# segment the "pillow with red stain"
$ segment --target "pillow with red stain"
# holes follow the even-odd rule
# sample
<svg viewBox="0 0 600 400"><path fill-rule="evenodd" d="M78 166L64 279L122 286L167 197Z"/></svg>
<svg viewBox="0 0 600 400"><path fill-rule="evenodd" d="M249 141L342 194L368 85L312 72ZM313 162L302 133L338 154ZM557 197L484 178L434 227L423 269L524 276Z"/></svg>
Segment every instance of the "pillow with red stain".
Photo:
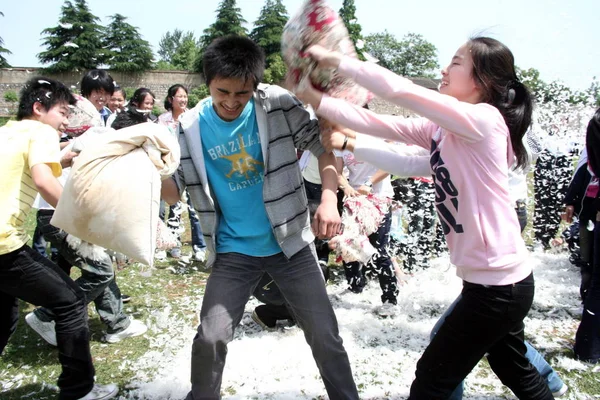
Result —
<svg viewBox="0 0 600 400"><path fill-rule="evenodd" d="M334 97L342 99L361 106L371 100L372 96L367 90L361 87L348 78L342 76L334 69L319 68L313 60L305 55L304 50L314 44L319 44L328 49L356 58L357 54L342 19L324 0L306 0L296 14L290 18L284 28L282 36L282 54L292 78L293 82L298 86L304 78L309 78L314 87Z"/></svg>

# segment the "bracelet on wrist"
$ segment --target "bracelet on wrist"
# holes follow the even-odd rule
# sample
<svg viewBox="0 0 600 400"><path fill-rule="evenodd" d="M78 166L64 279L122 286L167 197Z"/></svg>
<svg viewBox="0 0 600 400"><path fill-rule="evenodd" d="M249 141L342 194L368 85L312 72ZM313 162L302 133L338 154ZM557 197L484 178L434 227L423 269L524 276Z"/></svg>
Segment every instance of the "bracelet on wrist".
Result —
<svg viewBox="0 0 600 400"><path fill-rule="evenodd" d="M343 152L346 148L349 138L348 136L345 136L345 138L343 142L343 144L341 148L341 149Z"/></svg>

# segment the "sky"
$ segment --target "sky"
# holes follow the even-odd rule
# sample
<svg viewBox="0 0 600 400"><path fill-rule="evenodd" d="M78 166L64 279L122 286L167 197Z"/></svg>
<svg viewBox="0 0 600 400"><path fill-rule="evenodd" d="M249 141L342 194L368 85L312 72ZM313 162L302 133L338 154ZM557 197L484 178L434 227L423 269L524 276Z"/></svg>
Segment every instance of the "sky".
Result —
<svg viewBox="0 0 600 400"><path fill-rule="evenodd" d="M559 80L575 90L587 89L596 75L600 80L600 52L596 40L600 39L600 25L597 20L600 10L600 0L573 0L569 1L547 0L528 1L516 0L476 0L434 1L355 0L357 21L362 27L363 36L387 30L400 39L409 32L418 33L437 47L440 67L447 64L458 47L474 34L482 33L502 41L513 51L517 66L524 69L535 68L540 71L541 79L547 82ZM172 3L154 0L136 1L108 0L87 0L92 12L107 25L110 15L118 13L128 16L128 22L137 27L144 38L149 41L156 53L160 39L167 32L177 29L194 32L198 37L215 19L219 0L179 0ZM4 38L5 46L14 53L5 57L12 66L27 67L40 66L36 55L46 49L41 47L43 29L57 25L63 2L58 0L19 0L3 2L0 9L4 14L0 19L0 37ZM258 17L266 0L237 0L237 4L248 23L247 27L250 31L253 23ZM282 0L290 16L297 12L305 0ZM337 11L342 6L343 0L329 0L328 4Z"/></svg>

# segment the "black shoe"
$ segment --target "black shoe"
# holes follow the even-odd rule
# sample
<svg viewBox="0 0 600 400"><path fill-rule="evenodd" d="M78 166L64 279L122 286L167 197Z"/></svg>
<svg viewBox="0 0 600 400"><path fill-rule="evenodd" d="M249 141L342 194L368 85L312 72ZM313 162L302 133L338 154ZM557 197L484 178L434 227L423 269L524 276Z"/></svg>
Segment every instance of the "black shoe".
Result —
<svg viewBox="0 0 600 400"><path fill-rule="evenodd" d="M122 301L123 303L127 303L130 302L131 298L129 295L123 294L121 295Z"/></svg>
<svg viewBox="0 0 600 400"><path fill-rule="evenodd" d="M254 310L252 314L252 319L260 326L265 330L270 331L274 331L277 329L276 324L277 319L271 318L263 312L265 309L265 305L260 305L262 306L257 306Z"/></svg>

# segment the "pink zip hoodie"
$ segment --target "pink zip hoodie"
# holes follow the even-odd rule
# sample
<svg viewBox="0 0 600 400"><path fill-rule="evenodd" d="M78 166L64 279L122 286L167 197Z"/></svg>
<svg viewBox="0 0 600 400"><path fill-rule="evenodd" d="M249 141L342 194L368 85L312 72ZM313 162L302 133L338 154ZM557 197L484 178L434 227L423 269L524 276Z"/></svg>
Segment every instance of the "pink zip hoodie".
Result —
<svg viewBox="0 0 600 400"><path fill-rule="evenodd" d="M526 261L528 256L508 190L508 169L514 158L507 127L502 116L496 108L486 103L470 104L419 86L375 64L344 57L338 71L379 96L418 113L426 118L407 118L385 115L379 115L341 100L324 96L317 111L323 117L359 132L367 132L373 136L420 146L430 150L430 164L436 187L436 205L448 244L451 261L457 268L457 276L468 282L487 285L504 285L520 282L533 271Z"/></svg>

